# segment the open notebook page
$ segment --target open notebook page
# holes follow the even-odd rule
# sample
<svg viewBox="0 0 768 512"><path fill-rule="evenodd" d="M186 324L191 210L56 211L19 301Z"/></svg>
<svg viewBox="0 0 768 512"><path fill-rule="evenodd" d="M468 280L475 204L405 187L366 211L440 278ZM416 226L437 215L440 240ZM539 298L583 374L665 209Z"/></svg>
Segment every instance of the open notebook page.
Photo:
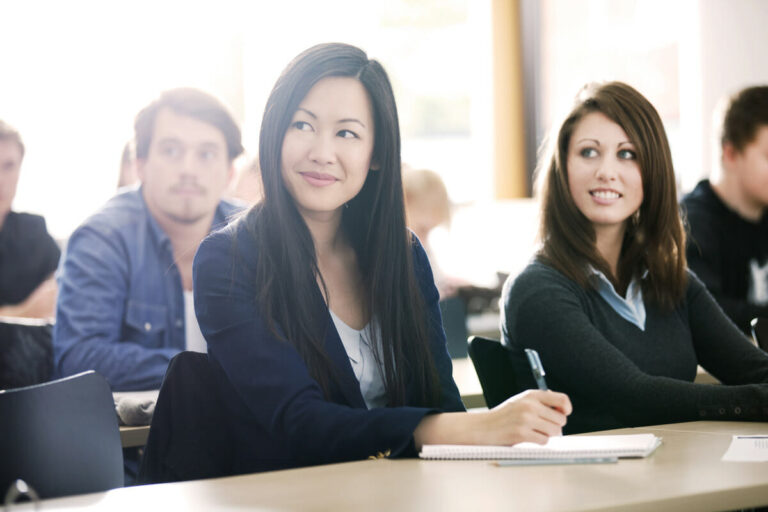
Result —
<svg viewBox="0 0 768 512"><path fill-rule="evenodd" d="M598 457L646 457L659 446L662 439L651 434L635 434L631 435L560 436L551 437L545 446L532 443L521 443L511 446L469 445L424 445L419 455L421 458L449 460L456 459L548 459Z"/></svg>

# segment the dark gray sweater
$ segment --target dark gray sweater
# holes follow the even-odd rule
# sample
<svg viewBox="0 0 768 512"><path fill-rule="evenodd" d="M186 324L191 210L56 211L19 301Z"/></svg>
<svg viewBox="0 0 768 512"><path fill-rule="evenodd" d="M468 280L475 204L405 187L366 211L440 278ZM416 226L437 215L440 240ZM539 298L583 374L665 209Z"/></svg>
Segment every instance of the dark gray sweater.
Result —
<svg viewBox="0 0 768 512"><path fill-rule="evenodd" d="M556 270L540 262L530 264L516 279L507 280L502 295L504 310L502 321L503 342L511 348L517 382L523 388L536 388L523 349L534 348L539 352L551 389L568 393L575 408L563 432L573 433L616 428L699 420L749 420L768 421L768 354L753 345L726 316L693 273L689 273L689 283L684 301L673 311L663 311L647 301L645 332L619 316L596 291L584 289ZM693 384L698 363L725 385Z"/></svg>
<svg viewBox="0 0 768 512"><path fill-rule="evenodd" d="M726 313L743 332L750 332L750 322L754 317L768 317L768 305L756 303L749 296L751 287L763 288L765 283L754 283L750 265L765 267L768 263L768 213L758 223L750 222L728 207L714 192L708 180L703 180L681 201L686 213L690 235L687 240L686 254L689 266L699 277L716 299Z"/></svg>

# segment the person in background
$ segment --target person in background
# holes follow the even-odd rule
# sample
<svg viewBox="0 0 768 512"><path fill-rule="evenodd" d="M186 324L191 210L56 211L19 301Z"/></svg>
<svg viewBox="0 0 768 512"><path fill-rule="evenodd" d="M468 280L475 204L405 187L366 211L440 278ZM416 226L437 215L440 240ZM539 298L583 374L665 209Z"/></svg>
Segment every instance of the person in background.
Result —
<svg viewBox="0 0 768 512"><path fill-rule="evenodd" d="M722 123L720 142L720 173L709 180L702 180L682 201L690 234L687 246L687 256L690 267L707 287L726 313L743 332L750 333L750 321L756 317L768 317L768 201L768 86L757 86L744 89L730 98Z"/></svg>
<svg viewBox="0 0 768 512"><path fill-rule="evenodd" d="M539 163L538 182L541 202L540 249L535 260L516 278L509 279L503 290L502 340L511 350L517 378L522 387L534 385L524 353L525 347L538 350L551 388L570 394L575 410L564 430L568 433L698 420L768 420L768 354L755 347L728 319L698 278L688 270L685 255L685 236L678 208L674 173L668 141L658 112L638 91L621 82L588 85L578 96L574 107L553 139L551 149ZM722 385L693 383L699 364L721 381Z"/></svg>
<svg viewBox="0 0 768 512"><path fill-rule="evenodd" d="M0 120L0 316L50 318L54 316L57 289L53 274L60 258L60 248L47 231L44 218L34 214L14 212L11 208L16 191L25 150L23 142L18 132L11 126Z"/></svg>
<svg viewBox="0 0 768 512"><path fill-rule="evenodd" d="M449 224L451 217L451 205L445 185L440 175L433 171L425 169L413 169L405 167L403 171L403 183L406 213L406 224L418 238L428 257L436 285L442 299L455 296L459 287L470 284L455 277L446 275L440 268L436 257L431 247L429 239L430 233L439 226Z"/></svg>
<svg viewBox="0 0 768 512"><path fill-rule="evenodd" d="M254 204L261 200L263 196L263 188L260 171L258 157L252 159L248 164L241 168L235 180L230 196L234 199L242 201L249 206Z"/></svg>
<svg viewBox="0 0 768 512"><path fill-rule="evenodd" d="M224 225L237 208L221 198L233 175L233 160L243 151L240 129L224 105L214 97L199 90L182 88L165 91L138 114L135 120L136 161L141 187L125 190L114 197L72 233L58 275L60 292L53 335L55 369L61 377L94 368L107 379L114 390L145 390L159 388L170 359L181 350L206 351L205 341L197 324L192 301L192 261L199 243L212 229Z"/></svg>
<svg viewBox="0 0 768 512"><path fill-rule="evenodd" d="M267 101L260 133L259 155L265 198L236 222L208 237L201 245L194 263L195 307L226 409L240 412L230 420L236 444L234 467L250 472L386 456L414 456L424 443L511 444L526 441L541 443L560 432L571 406L566 395L535 390L512 398L491 411L466 414L452 375L440 319L437 294L428 260L418 240L406 229L400 165L400 136L394 96L384 68L356 47L336 43L315 46L298 55L280 75Z"/></svg>
<svg viewBox="0 0 768 512"><path fill-rule="evenodd" d="M121 156L119 174L117 188L119 189L133 185L139 182L139 178L137 174L136 163L135 145L133 140L129 140L124 146Z"/></svg>
<svg viewBox="0 0 768 512"><path fill-rule="evenodd" d="M418 238L427 255L440 298L440 308L449 354L453 358L467 357L467 317L469 305L498 303L500 287L496 290L473 286L466 280L445 273L440 266L440 259L433 249L431 236L440 225L448 226L451 219L451 205L445 185L440 175L433 171L425 169L415 169L403 164L403 184L406 213L406 224Z"/></svg>

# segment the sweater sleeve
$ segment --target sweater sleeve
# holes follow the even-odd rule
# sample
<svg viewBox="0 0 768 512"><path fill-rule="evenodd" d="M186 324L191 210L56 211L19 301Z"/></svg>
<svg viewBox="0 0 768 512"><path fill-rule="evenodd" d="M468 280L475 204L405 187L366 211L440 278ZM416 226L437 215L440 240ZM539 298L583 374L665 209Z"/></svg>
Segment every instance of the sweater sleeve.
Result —
<svg viewBox="0 0 768 512"><path fill-rule="evenodd" d="M252 276L244 267L252 268L257 254L255 243L246 236L237 236L237 245L231 239L239 223L232 227L217 233L203 242L196 255L194 266L195 308L201 329L208 343L210 357L220 365L237 394L247 406L249 414L271 437L292 450L286 457L295 461L297 465L318 464L361 459L380 453L389 453L393 456L412 454L414 430L424 416L433 411L427 408L411 407L379 408L373 409L357 408L325 398L319 384L312 378L304 361L292 344L276 337L256 307Z"/></svg>
<svg viewBox="0 0 768 512"><path fill-rule="evenodd" d="M689 277L690 283L687 295L689 320L696 352L700 364L723 383L736 385L760 382L768 384L768 354L753 345L728 318L720 307L696 276L692 274Z"/></svg>
<svg viewBox="0 0 768 512"><path fill-rule="evenodd" d="M585 291L556 271L539 264L538 269L524 273L504 297L504 333L518 351L527 346L538 351L549 375L556 379L564 392L602 402L605 408L626 425L642 425L697 420L715 415L719 419L743 419L765 420L768 416L768 384L754 384L733 386L700 384L646 373L610 342L592 323L586 311Z"/></svg>

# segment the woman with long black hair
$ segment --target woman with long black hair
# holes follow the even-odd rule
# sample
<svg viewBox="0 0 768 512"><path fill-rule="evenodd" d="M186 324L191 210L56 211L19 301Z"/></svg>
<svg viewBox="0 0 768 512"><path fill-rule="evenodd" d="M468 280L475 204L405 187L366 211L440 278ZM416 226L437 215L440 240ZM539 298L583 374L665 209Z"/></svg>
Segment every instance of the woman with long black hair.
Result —
<svg viewBox="0 0 768 512"><path fill-rule="evenodd" d="M250 444L238 453L241 470L264 470L358 459L379 455L411 455L425 443L512 444L522 441L545 442L549 436L559 434L571 407L566 395L535 391L519 395L490 411L466 415L452 376L438 305L438 297L427 258L417 239L406 229L400 168L400 140L397 113L389 79L380 64L356 48L342 43L313 46L295 58L278 78L267 103L261 129L259 152L265 198L239 220L206 240L197 253L194 270L196 313L222 384L234 390L227 405L237 419L235 427Z"/></svg>

